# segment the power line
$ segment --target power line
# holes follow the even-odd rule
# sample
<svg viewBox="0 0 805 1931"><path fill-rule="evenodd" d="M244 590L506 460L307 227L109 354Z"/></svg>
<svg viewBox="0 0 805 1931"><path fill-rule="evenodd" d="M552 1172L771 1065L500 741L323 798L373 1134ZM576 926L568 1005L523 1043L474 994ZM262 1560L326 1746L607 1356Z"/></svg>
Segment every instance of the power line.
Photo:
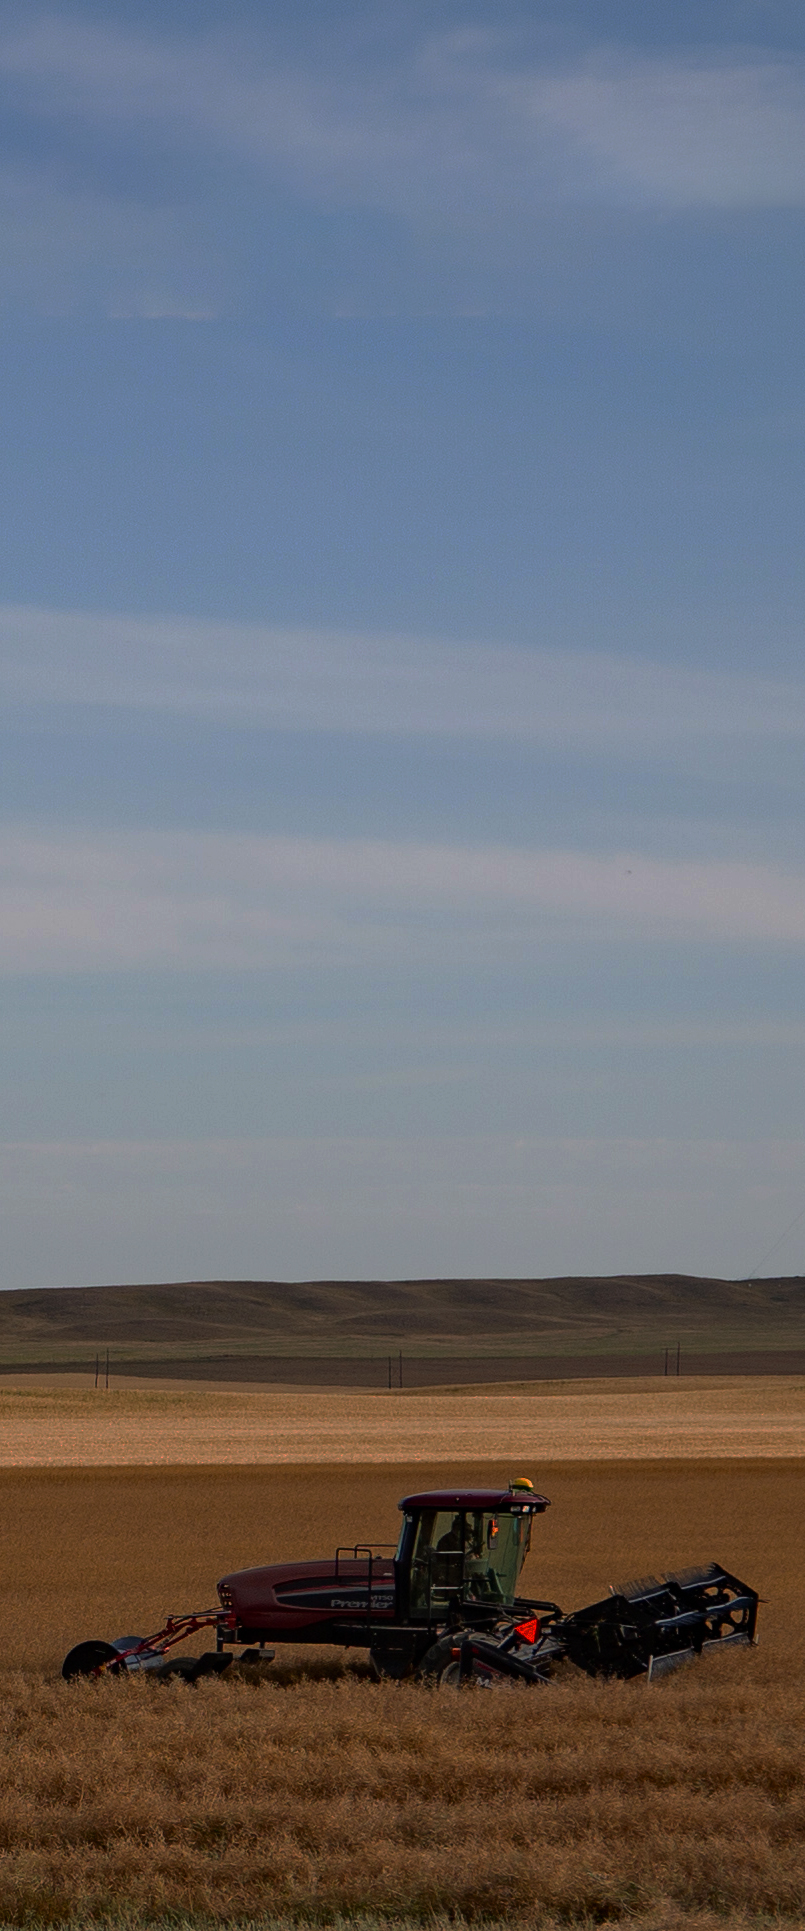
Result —
<svg viewBox="0 0 805 1931"><path fill-rule="evenodd" d="M794 1229L805 1217L805 1206L803 1206L788 1226L762 1257L753 1269L745 1278L749 1280L754 1279L760 1270L783 1243Z"/></svg>

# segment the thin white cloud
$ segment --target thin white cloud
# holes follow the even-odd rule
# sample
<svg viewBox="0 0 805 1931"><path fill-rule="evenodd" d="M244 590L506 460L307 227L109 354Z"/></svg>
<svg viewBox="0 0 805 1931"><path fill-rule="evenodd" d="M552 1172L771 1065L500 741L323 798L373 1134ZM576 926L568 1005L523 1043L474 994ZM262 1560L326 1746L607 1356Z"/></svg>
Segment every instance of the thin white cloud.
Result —
<svg viewBox="0 0 805 1931"><path fill-rule="evenodd" d="M805 71L800 61L710 59L704 65L694 60L626 60L604 56L567 75L517 83L523 104L529 104L536 126L550 124L589 167L588 186L595 179L601 196L615 195L671 206L763 207L778 204L801 205L805 196Z"/></svg>
<svg viewBox="0 0 805 1931"><path fill-rule="evenodd" d="M805 943L805 875L750 864L658 861L627 852L613 855L389 842L167 832L103 835L6 831L0 846L0 972L138 969L251 969L283 964L330 967L335 963L369 964L394 960L523 959L552 936L592 943L608 940L757 944L801 948Z"/></svg>
<svg viewBox="0 0 805 1931"><path fill-rule="evenodd" d="M514 740L648 757L743 740L800 742L805 735L805 681L691 670L616 653L453 643L407 636L391 637L170 618L166 620L0 606L0 701L9 704L117 706L277 730Z"/></svg>
<svg viewBox="0 0 805 1931"><path fill-rule="evenodd" d="M606 199L672 207L801 205L805 197L805 69L800 59L716 49L709 57L675 55L647 60L636 50L603 46L566 65L548 64L501 34L429 34L399 49L352 41L338 62L279 53L268 31L247 43L238 32L148 37L110 22L99 24L53 15L8 27L0 37L0 66L43 116L78 116L104 126L162 130L175 145L202 144L211 154L233 158L329 207L341 203L379 207L407 218L470 223L507 209L522 218L539 201Z"/></svg>

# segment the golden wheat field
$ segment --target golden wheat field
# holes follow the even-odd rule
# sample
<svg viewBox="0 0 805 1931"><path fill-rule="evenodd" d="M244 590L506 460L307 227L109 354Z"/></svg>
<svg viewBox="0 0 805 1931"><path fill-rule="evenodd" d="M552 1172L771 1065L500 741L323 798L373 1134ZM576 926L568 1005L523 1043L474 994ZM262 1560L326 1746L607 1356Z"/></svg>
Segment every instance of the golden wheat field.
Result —
<svg viewBox="0 0 805 1931"><path fill-rule="evenodd" d="M0 1704L0 1922L155 1924L324 1923L366 1917L412 1925L464 1922L566 1927L607 1923L664 1931L677 1927L805 1923L805 1568L802 1531L805 1460L541 1462L535 1449L521 1464L553 1500L536 1528L525 1586L575 1607L631 1573L716 1555L770 1598L761 1612L761 1647L699 1665L649 1688L569 1677L546 1690L450 1691L370 1682L360 1655L290 1652L267 1674L189 1686L141 1681L62 1684L57 1665L75 1639L153 1629L165 1613L213 1602L217 1575L241 1563L326 1553L339 1541L395 1539L398 1497L411 1489L463 1479L495 1485L511 1473L510 1461L237 1467L7 1468L0 1471L4 1658Z"/></svg>
<svg viewBox="0 0 805 1931"><path fill-rule="evenodd" d="M108 1392L25 1387L0 1390L0 1466L101 1466L130 1464L382 1462L538 1456L543 1460L736 1456L775 1457L805 1454L805 1381L804 1377L741 1377L566 1382L405 1394L349 1389L261 1393L163 1391L114 1387Z"/></svg>

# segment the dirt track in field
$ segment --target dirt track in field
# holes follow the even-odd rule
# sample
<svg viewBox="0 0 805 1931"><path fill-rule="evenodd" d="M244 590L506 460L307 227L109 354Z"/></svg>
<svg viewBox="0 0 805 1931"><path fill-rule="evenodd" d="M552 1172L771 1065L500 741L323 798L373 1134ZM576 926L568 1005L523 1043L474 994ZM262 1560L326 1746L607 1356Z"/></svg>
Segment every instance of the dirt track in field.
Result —
<svg viewBox="0 0 805 1931"><path fill-rule="evenodd" d="M401 1373L404 1392L469 1385L483 1386L550 1380L664 1377L666 1350L657 1347L650 1352L614 1354L451 1354L443 1350L431 1355L396 1351L390 1355L209 1355L200 1360L175 1354L156 1361L112 1352L111 1367L113 1384L238 1390L271 1392L279 1388L361 1388L377 1392L398 1387ZM685 1376L805 1376L805 1348L737 1350L703 1353L685 1345L681 1359ZM96 1356L86 1351L69 1359L18 1361L12 1370L0 1371L0 1385L22 1378L33 1385L48 1382L85 1389L93 1387ZM676 1377L676 1349L667 1349L667 1377ZM101 1381L105 1372L104 1354L97 1355Z"/></svg>
<svg viewBox="0 0 805 1931"><path fill-rule="evenodd" d="M664 1379L655 1380L533 1384L505 1390L400 1395L344 1391L260 1394L154 1392L142 1390L81 1393L25 1389L0 1393L0 1467L210 1464L383 1463L505 1458L507 1467L538 1455L541 1461L736 1457L791 1457L805 1454L805 1378Z"/></svg>

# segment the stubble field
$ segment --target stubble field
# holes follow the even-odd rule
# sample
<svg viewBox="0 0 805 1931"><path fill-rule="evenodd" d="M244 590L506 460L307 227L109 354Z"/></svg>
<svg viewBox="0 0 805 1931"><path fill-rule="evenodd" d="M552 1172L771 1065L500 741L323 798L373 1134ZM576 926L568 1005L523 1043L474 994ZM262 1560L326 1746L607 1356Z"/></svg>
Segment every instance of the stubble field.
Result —
<svg viewBox="0 0 805 1931"><path fill-rule="evenodd" d="M128 1467L5 1466L2 1470L3 1665L0 1704L0 1922L13 1923L330 1922L370 1915L414 1925L461 1920L542 1925L714 1926L805 1922L804 1459L753 1457L542 1461L536 1436L528 1456L422 1461L419 1440L409 1461ZM524 1586L575 1607L631 1574L714 1555L762 1590L761 1647L703 1664L654 1686L597 1684L572 1676L544 1691L442 1691L371 1683L360 1655L286 1653L269 1677L168 1685L140 1682L63 1685L57 1674L62 1654L77 1638L153 1629L167 1612L213 1603L217 1576L242 1563L326 1553L339 1541L396 1538L398 1497L410 1489L461 1479L496 1484L523 1468L553 1500L537 1525Z"/></svg>
<svg viewBox="0 0 805 1931"><path fill-rule="evenodd" d="M441 1391L379 1392L356 1389L259 1393L114 1387L109 1392L48 1387L0 1388L0 1465L101 1466L255 1462L269 1465L504 1458L504 1469L511 1473L511 1459L538 1454L540 1461L743 1456L774 1457L805 1454L805 1377L653 1377L609 1381L554 1381Z"/></svg>

